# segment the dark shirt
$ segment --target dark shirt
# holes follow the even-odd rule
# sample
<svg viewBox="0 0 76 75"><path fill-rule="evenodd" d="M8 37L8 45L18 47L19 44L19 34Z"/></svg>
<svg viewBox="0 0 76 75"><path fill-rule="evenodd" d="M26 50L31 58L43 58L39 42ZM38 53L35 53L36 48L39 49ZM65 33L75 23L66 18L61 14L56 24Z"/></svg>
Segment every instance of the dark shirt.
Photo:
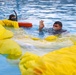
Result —
<svg viewBox="0 0 76 75"><path fill-rule="evenodd" d="M67 31L67 30L62 29L58 30L54 30L53 28L46 28L41 31L47 32L51 35L61 34Z"/></svg>

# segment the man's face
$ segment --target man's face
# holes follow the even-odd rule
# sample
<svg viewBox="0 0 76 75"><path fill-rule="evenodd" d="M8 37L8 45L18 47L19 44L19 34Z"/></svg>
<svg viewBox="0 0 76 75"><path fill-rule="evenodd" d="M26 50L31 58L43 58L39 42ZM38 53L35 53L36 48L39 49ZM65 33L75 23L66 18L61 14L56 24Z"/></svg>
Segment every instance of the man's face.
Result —
<svg viewBox="0 0 76 75"><path fill-rule="evenodd" d="M63 28L58 24L54 24L53 27L54 30L59 30Z"/></svg>
<svg viewBox="0 0 76 75"><path fill-rule="evenodd" d="M15 19L16 17L17 16L13 16L12 18L11 16L11 19Z"/></svg>

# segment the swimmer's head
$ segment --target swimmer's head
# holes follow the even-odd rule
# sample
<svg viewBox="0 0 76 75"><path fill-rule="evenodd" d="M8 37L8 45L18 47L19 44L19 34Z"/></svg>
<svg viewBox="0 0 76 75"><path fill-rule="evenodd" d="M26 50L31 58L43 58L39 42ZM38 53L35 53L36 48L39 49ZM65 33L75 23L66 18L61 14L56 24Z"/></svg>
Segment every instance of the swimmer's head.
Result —
<svg viewBox="0 0 76 75"><path fill-rule="evenodd" d="M53 25L53 29L55 30L59 30L62 29L62 23L60 21L56 21Z"/></svg>
<svg viewBox="0 0 76 75"><path fill-rule="evenodd" d="M16 16L14 14L10 14L12 15L9 15L9 20L16 21Z"/></svg>

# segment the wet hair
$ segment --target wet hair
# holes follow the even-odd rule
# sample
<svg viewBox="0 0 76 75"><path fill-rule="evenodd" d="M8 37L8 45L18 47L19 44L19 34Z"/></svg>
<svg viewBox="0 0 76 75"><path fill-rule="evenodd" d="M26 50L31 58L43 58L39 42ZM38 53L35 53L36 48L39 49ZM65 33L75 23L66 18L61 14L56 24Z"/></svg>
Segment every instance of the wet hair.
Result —
<svg viewBox="0 0 76 75"><path fill-rule="evenodd" d="M16 15L13 14L9 15L9 20L12 20L12 17L16 17L14 16Z"/></svg>
<svg viewBox="0 0 76 75"><path fill-rule="evenodd" d="M61 27L62 27L62 23L59 21L57 21L53 24L57 24Z"/></svg>

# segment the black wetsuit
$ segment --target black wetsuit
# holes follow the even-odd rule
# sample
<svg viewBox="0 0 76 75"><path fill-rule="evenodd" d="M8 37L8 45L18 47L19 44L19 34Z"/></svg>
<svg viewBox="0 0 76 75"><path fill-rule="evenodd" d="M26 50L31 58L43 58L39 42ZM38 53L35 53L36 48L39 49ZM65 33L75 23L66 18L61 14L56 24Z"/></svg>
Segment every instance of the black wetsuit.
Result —
<svg viewBox="0 0 76 75"><path fill-rule="evenodd" d="M63 29L57 30L52 29L54 28L45 28L41 30L40 33L44 32L42 33L47 32L51 35L54 35L61 34L65 32L66 32L68 31Z"/></svg>

